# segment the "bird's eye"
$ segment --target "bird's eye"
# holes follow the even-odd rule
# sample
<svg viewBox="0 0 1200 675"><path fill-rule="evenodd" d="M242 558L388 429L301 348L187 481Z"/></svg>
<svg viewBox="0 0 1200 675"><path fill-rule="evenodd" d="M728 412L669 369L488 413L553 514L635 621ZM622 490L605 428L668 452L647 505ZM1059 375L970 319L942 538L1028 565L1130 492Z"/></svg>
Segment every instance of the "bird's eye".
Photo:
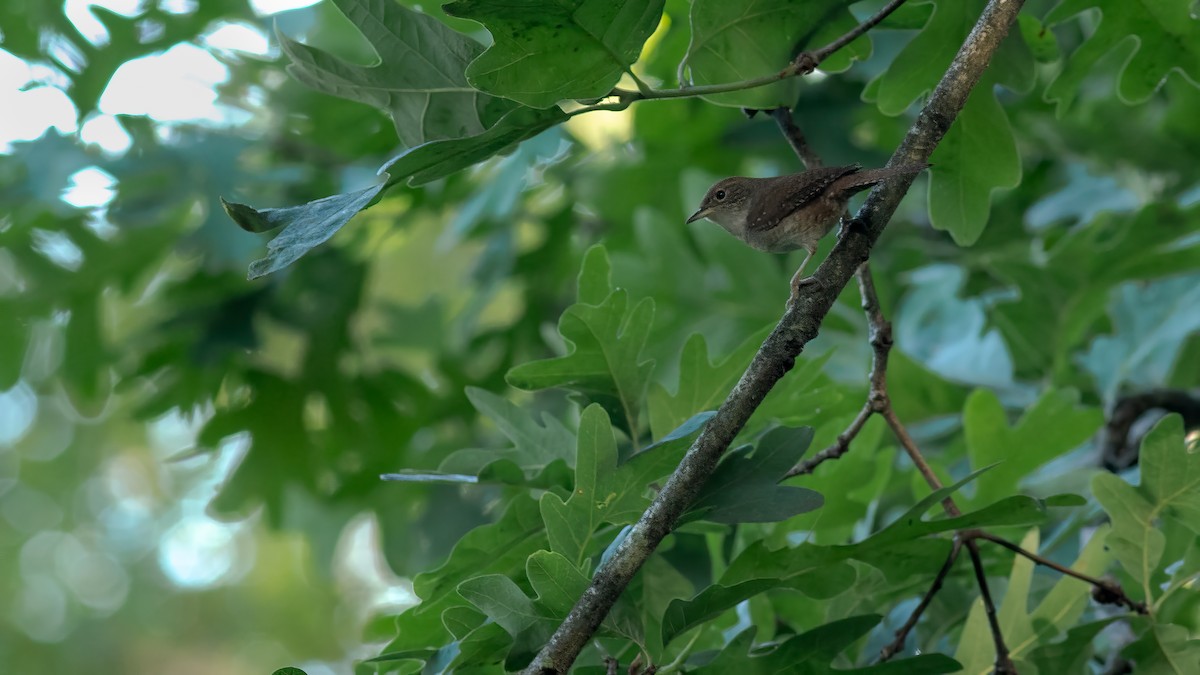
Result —
<svg viewBox="0 0 1200 675"><path fill-rule="evenodd" d="M723 190L717 190L714 196L718 200L723 200L726 196L726 192Z"/></svg>

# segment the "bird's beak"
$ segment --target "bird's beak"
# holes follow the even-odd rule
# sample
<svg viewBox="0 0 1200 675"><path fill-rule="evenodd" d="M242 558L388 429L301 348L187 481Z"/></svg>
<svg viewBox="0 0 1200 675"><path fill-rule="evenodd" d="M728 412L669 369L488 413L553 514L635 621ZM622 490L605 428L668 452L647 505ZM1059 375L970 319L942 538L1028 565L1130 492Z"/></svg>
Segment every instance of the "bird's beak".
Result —
<svg viewBox="0 0 1200 675"><path fill-rule="evenodd" d="M695 221L700 219L705 218L710 214L712 210L711 208L705 209L702 208L691 215L686 221L687 225Z"/></svg>

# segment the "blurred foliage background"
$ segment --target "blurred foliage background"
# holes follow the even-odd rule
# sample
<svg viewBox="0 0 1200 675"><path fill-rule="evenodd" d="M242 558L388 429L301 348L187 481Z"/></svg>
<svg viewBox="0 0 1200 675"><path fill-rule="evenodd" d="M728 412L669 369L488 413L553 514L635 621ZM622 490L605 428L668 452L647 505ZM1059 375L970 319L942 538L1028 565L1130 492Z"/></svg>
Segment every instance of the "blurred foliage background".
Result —
<svg viewBox="0 0 1200 675"><path fill-rule="evenodd" d="M504 382L510 367L564 350L554 322L572 301L583 254L595 242L607 247L614 284L655 302L656 314L644 356L655 360L650 410L679 386L680 358L720 362L736 373L782 310L796 256L779 259L749 250L710 223L681 224L708 185L722 175L776 175L800 169L771 120L697 99L643 102L625 111L592 113L544 132L507 154L417 189L395 189L326 244L279 273L251 282L245 276L266 238L241 231L225 216L217 197L283 207L374 184L376 168L401 147L392 120L378 109L311 91L287 75L272 29L360 64L376 60L369 46L331 2L282 11L242 0L142 3L116 11L90 9L103 30L89 34L67 15L85 4L20 0L0 5L3 59L24 75L0 113L9 143L0 160L0 661L8 672L265 673L288 662L316 674L346 671L391 636L367 618L413 604L412 575L437 565L466 531L491 520L520 487L382 483L381 472L436 468L456 450L505 447L502 433L467 399L467 386L487 390L576 426L579 413L562 393L521 394ZM999 78L986 132L1012 142L959 147L962 180L977 182L953 214L918 181L871 259L876 281L896 329L891 396L942 474L960 476L973 441L963 427L1004 429L1000 453L1025 453L1012 482L1035 494L1088 493L1088 478L1104 470L1096 435L1116 405L1133 394L1200 387L1200 91L1178 72L1144 93L1122 82L1128 46L1103 51L1092 68L1066 67L1063 58L1120 17L1070 13L1042 26L1054 3L1032 0L1019 27L1030 55L1018 82ZM883 164L909 125L922 91L899 91L888 74L906 50L919 50L932 4L913 2L871 35L873 51L842 74L813 76L796 85L796 117L827 163ZM856 290L849 288L755 430L774 419L817 427L816 447L832 439L862 404L870 353ZM816 489L853 498L825 523L804 515L788 526L826 544L861 535L926 494L877 428ZM220 68L211 117L105 111L104 95L115 73L182 44L208 52ZM637 67L644 78L671 83L688 46L688 1L671 0ZM75 119L30 138L13 138L16 110L55 90L69 98ZM1095 507L1051 530L1052 554L1073 561L1100 512ZM218 45L211 36L231 26L271 43L257 54ZM941 596L934 614L961 618L973 596L964 589ZM1197 630L1200 604L1192 597L1172 608L1176 622ZM423 9L483 41L480 26ZM107 129L125 141L106 146L86 130ZM862 17L883 3L862 2L853 9ZM147 98L170 97L147 80Z"/></svg>

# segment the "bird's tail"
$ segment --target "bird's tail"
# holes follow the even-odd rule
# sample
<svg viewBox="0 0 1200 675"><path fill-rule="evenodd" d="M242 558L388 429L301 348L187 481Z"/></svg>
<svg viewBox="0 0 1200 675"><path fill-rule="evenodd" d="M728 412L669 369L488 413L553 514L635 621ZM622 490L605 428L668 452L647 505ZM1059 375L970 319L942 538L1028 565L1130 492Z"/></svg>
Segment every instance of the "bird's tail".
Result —
<svg viewBox="0 0 1200 675"><path fill-rule="evenodd" d="M919 173L932 165L925 163L920 163L864 170L843 176L832 185L832 189L848 196L869 188L882 181L895 176Z"/></svg>

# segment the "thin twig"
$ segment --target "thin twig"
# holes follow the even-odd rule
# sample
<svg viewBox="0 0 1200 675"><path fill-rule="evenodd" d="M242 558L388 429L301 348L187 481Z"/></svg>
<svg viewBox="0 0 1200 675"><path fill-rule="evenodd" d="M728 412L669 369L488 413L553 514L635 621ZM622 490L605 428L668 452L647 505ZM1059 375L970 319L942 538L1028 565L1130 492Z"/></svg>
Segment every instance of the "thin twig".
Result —
<svg viewBox="0 0 1200 675"><path fill-rule="evenodd" d="M906 1L904 0L893 0L874 15L860 24L854 29L825 46L812 53L812 58L815 62L814 68L835 52L846 46L881 22Z"/></svg>
<svg viewBox="0 0 1200 675"><path fill-rule="evenodd" d="M882 415L903 449L922 475L929 486L935 490L941 489L943 485L921 453L914 440L900 421L892 408L888 406L880 414ZM942 502L945 512L952 517L960 516L961 512L951 496L947 496Z"/></svg>
<svg viewBox="0 0 1200 675"><path fill-rule="evenodd" d="M886 661L902 650L908 636L943 585L944 581L952 568L962 548L963 539L956 536L953 541L952 548L945 562L935 577L930 587L905 623L895 634L895 639L881 650L879 661Z"/></svg>
<svg viewBox="0 0 1200 675"><path fill-rule="evenodd" d="M786 66L778 72L768 75L737 82L706 85L682 86L676 89L647 89L636 92L638 99L647 100L694 97L751 89L775 83L788 78L810 74L827 58L860 37L883 20L907 0L892 0L889 4L850 31L826 45L816 50L802 52ZM677 75L682 78L682 67Z"/></svg>
<svg viewBox="0 0 1200 675"><path fill-rule="evenodd" d="M811 170L820 167L822 163L820 156L811 148L803 132L794 120L792 110L787 107L779 107L769 111L769 115L773 118L790 145L807 169Z"/></svg>
<svg viewBox="0 0 1200 675"><path fill-rule="evenodd" d="M889 410L891 405L887 390L886 379L889 354L894 343L891 324L883 315L869 265L866 261L856 270L855 275L859 285L862 307L868 319L869 340L873 351L872 365L869 375L870 388L867 402L844 432L838 435L834 443L807 460L800 462L787 473L785 477L810 474L823 462L838 459L848 451L851 441L859 434L871 415Z"/></svg>
<svg viewBox="0 0 1200 675"><path fill-rule="evenodd" d="M869 375L870 388L868 398L868 403L874 412L880 413L891 408L886 379L890 352L894 344L892 324L884 317L869 264L865 262L857 269L855 275L860 289L861 306L868 321L868 336L873 354L872 366Z"/></svg>
<svg viewBox="0 0 1200 675"><path fill-rule="evenodd" d="M834 443L817 453L812 458L800 462L785 474L786 479L794 476L811 474L817 466L826 461L836 459L848 452L850 443L858 434L873 413L872 404L866 403L844 432L838 435Z"/></svg>
<svg viewBox="0 0 1200 675"><path fill-rule="evenodd" d="M988 585L984 568L977 544L973 536L967 535L965 544L971 557L985 612L992 635L996 651L994 675L1016 675L1017 671L1012 661L1000 627L996 610Z"/></svg>
<svg viewBox="0 0 1200 675"><path fill-rule="evenodd" d="M1120 604L1139 614L1145 615L1149 613L1145 603L1135 601L1128 597L1121 586L1115 582L1090 576L1055 562L1038 554L1031 552L1008 540L985 532L980 532L976 536L1008 549L1038 564L1052 569L1060 573L1087 583L1112 596L1113 604Z"/></svg>

